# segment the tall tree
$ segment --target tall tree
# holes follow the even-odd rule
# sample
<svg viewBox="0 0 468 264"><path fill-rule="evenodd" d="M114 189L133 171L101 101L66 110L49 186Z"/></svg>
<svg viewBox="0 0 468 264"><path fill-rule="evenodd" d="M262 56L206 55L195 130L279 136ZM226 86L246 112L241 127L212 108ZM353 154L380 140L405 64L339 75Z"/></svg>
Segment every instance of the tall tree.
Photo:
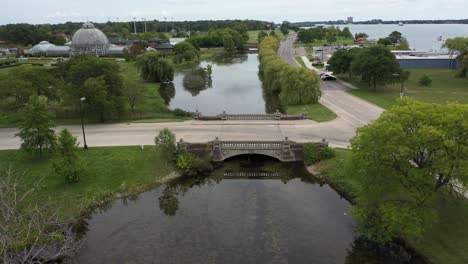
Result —
<svg viewBox="0 0 468 264"><path fill-rule="evenodd" d="M20 149L30 152L38 152L41 157L44 150L52 149L55 147L56 139L55 133L53 129L55 125L52 119L52 114L48 112L47 98L42 96L32 95L22 112L22 120L19 126L20 132L15 135L20 137L22 142Z"/></svg>
<svg viewBox="0 0 468 264"><path fill-rule="evenodd" d="M354 48L349 50L343 49L337 50L332 56L328 62L328 66L327 69L334 72L336 74L347 73L351 73L351 65L352 61L356 58L361 49Z"/></svg>
<svg viewBox="0 0 468 264"><path fill-rule="evenodd" d="M159 133L154 139L155 145L160 146L163 152L167 154L171 159L175 159L177 149L176 142L176 137L174 133L167 128L163 128Z"/></svg>
<svg viewBox="0 0 468 264"><path fill-rule="evenodd" d="M353 73L361 76L362 80L367 81L370 86L375 90L377 89L377 84L383 84L393 79L393 74L400 72L400 68L395 56L391 52L389 49L382 46L373 46L363 50L353 61L351 66Z"/></svg>
<svg viewBox="0 0 468 264"><path fill-rule="evenodd" d="M449 49L450 54L455 55L459 63L460 69L458 76L464 78L468 77L467 76L468 68L466 63L463 63L464 59L464 58L468 56L468 37L455 37L457 38L447 39L445 42L441 47Z"/></svg>
<svg viewBox="0 0 468 264"><path fill-rule="evenodd" d="M171 82L174 77L174 67L172 63L167 59L161 58L159 52L148 52L138 57L136 64L142 78L143 79L150 82Z"/></svg>
<svg viewBox="0 0 468 264"><path fill-rule="evenodd" d="M77 153L79 144L76 137L72 135L68 129L63 129L60 133L57 142L57 146L56 151L59 156L56 160L53 165L56 172L58 174L65 178L66 181L70 183L78 182L81 169L79 163L79 159Z"/></svg>
<svg viewBox="0 0 468 264"><path fill-rule="evenodd" d="M436 219L435 214L428 205L435 193L444 189L461 188L465 190L468 186L468 119L468 105L454 104L442 105L419 102L409 98L403 98L400 103L383 114L380 118L369 125L358 130L357 136L351 141L353 153L353 175L362 187L357 195L358 199L353 212L358 221L360 233L368 238L382 242L388 241L400 237L406 237L417 238Z"/></svg>
<svg viewBox="0 0 468 264"><path fill-rule="evenodd" d="M353 36L349 28L350 27L344 27L344 28L341 33L341 36L345 38L352 39L353 37Z"/></svg>
<svg viewBox="0 0 468 264"><path fill-rule="evenodd" d="M140 103L141 103L144 97L145 87L143 84L137 81L127 81L125 84L126 87L125 94L130 107L131 113L134 114L135 112L135 106Z"/></svg>

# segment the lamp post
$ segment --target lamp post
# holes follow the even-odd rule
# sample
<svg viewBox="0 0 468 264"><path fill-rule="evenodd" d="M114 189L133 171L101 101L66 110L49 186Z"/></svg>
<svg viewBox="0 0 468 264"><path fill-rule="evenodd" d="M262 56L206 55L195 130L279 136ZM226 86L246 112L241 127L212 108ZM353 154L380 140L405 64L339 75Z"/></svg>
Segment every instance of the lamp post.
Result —
<svg viewBox="0 0 468 264"><path fill-rule="evenodd" d="M133 18L134 22L134 34L137 34L136 23L136 17Z"/></svg>
<svg viewBox="0 0 468 264"><path fill-rule="evenodd" d="M88 147L86 141L85 131L84 126L83 113L83 109L82 105L85 101L86 99L87 98L83 97L81 98L80 99L80 114L82 130L84 142L84 149L87 149Z"/></svg>
<svg viewBox="0 0 468 264"><path fill-rule="evenodd" d="M142 18L142 19L144 22L144 32L146 33L147 32L146 19L147 18Z"/></svg>
<svg viewBox="0 0 468 264"><path fill-rule="evenodd" d="M399 74L397 73L396 73L392 74L392 75L400 80L400 85L401 83L400 90L400 99L403 98L404 94L404 89L403 85L404 81L403 77Z"/></svg>

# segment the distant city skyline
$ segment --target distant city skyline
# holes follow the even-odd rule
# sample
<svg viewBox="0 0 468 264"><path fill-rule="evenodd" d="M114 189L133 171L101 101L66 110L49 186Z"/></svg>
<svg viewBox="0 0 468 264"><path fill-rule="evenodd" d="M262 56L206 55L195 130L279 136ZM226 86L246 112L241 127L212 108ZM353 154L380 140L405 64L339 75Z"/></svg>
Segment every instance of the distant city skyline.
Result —
<svg viewBox="0 0 468 264"><path fill-rule="evenodd" d="M436 0L356 0L352 1L338 0L330 0L325 2L305 0L286 1L282 0L238 0L234 1L196 0L162 0L158 1L144 0L134 2L119 0L106 1L86 0L75 1L65 0L44 0L40 1L26 0L16 0L3 3L0 12L0 24L19 23L31 23L35 24L48 23L61 23L69 21L77 22L88 21L100 22L111 21L131 21L135 16L139 20L165 20L165 19L178 21L185 20L251 19L278 22L285 20L293 22L310 21L347 20L348 17L353 17L355 21L362 21L374 19L393 20L402 20L425 19L429 20L444 19L467 19L468 1L462 0L447 0L443 2ZM424 5L423 12L419 12Z"/></svg>

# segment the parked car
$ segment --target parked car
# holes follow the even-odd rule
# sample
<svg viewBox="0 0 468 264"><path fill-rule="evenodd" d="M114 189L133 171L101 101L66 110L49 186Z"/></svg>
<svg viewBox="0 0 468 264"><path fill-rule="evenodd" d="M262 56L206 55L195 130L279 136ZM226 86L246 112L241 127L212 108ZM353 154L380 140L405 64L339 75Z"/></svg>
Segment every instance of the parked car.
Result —
<svg viewBox="0 0 468 264"><path fill-rule="evenodd" d="M336 79L336 77L332 75L327 73L323 73L322 75L321 73L321 79L324 81L335 81Z"/></svg>

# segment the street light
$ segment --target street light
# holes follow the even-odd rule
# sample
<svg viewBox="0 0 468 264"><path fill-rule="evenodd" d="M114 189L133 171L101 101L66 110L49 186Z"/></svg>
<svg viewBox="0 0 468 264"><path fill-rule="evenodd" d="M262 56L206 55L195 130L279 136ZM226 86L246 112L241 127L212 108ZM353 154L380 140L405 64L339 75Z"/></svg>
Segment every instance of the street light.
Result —
<svg viewBox="0 0 468 264"><path fill-rule="evenodd" d="M84 127L83 113L83 109L82 105L85 101L86 99L87 98L84 97L80 98L80 111L81 123L83 136L84 142L84 149L87 149L88 147L86 143L86 139Z"/></svg>
<svg viewBox="0 0 468 264"><path fill-rule="evenodd" d="M134 34L137 34L136 23L136 17L133 18L134 22Z"/></svg>
<svg viewBox="0 0 468 264"><path fill-rule="evenodd" d="M404 94L404 88L403 86L404 80L401 76L401 75L397 73L393 73L395 74L391 74L395 77L399 78L401 86L400 87L400 99L403 98Z"/></svg>

